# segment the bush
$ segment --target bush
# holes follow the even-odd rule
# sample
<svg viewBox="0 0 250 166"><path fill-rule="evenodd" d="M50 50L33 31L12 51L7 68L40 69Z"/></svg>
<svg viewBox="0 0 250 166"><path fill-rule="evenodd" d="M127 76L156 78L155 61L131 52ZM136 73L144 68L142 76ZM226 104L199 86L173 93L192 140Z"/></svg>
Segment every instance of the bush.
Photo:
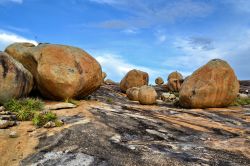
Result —
<svg viewBox="0 0 250 166"><path fill-rule="evenodd" d="M235 106L249 105L250 103L250 97L246 98L238 98L240 97L236 98L236 100L230 105Z"/></svg>
<svg viewBox="0 0 250 166"><path fill-rule="evenodd" d="M7 111L13 112L17 115L17 119L21 121L31 120L33 118L36 111L40 111L43 110L44 106L44 104L41 100L37 99L27 98L23 98L25 99L18 99L20 100L12 99L3 105Z"/></svg>
<svg viewBox="0 0 250 166"><path fill-rule="evenodd" d="M41 113L36 113L33 119L32 120L33 124L39 127L41 127L47 123L47 122L51 121L56 122L57 118L56 114L51 112L39 112Z"/></svg>

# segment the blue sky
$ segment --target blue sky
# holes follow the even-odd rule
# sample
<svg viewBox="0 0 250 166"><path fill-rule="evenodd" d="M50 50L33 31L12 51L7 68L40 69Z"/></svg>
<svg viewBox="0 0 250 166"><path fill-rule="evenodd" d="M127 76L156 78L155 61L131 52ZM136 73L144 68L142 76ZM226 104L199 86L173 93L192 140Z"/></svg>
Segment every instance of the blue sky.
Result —
<svg viewBox="0 0 250 166"><path fill-rule="evenodd" d="M235 71L239 79L250 79L250 0L0 0L0 50L4 50L7 45L13 42L27 41L35 43L40 42L44 42L71 45L79 47L87 51L101 63L103 70L108 74L108 78L118 81L124 76L126 72L134 68L146 71L150 74L151 83L158 76L162 76L166 82L168 73L178 70L186 76L213 58L220 58L228 61Z"/></svg>

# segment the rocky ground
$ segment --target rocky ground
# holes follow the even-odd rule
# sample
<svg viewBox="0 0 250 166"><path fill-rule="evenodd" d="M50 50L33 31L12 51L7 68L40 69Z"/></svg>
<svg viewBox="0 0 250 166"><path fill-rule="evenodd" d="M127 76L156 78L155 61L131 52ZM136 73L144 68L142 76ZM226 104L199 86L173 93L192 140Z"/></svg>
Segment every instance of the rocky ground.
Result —
<svg viewBox="0 0 250 166"><path fill-rule="evenodd" d="M53 111L66 123L63 127L58 127L50 129L34 129L29 122L23 122L19 125L6 130L0 130L0 138L5 140L0 145L0 165L42 165L46 166L57 165L71 166L73 165L108 166L112 165L116 166L123 165L129 166L142 165L157 165L161 166L170 165L233 165L237 166L244 165L250 165L250 106L215 109L184 109L175 107L170 103L161 103L151 106L141 105L136 102L129 101L123 93L121 93L117 85L104 85L87 99L81 101L77 108L57 110ZM8 138L7 134L9 130L16 130L19 134L19 138ZM48 106L56 103L47 102ZM163 89L156 88L159 93Z"/></svg>

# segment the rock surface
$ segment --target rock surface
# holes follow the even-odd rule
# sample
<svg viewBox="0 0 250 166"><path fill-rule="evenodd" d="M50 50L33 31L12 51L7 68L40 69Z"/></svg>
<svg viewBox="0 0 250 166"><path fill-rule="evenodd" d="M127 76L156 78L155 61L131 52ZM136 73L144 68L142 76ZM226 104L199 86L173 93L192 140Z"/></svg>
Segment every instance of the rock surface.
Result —
<svg viewBox="0 0 250 166"><path fill-rule="evenodd" d="M173 72L169 74L168 79L168 84L167 84L170 91L175 92L179 92L179 91L181 87L182 82L183 84L183 76L180 74L182 73L180 73L176 71L177 72Z"/></svg>
<svg viewBox="0 0 250 166"><path fill-rule="evenodd" d="M87 53L79 48L62 45L50 44L40 44L37 46L27 43L14 43L6 48L5 52L9 53L11 56L23 64L33 75L35 79L38 89L43 96L54 100L58 100L70 98L79 98L84 97L90 94L94 91L99 88L102 82L102 74L101 67L97 61Z"/></svg>
<svg viewBox="0 0 250 166"><path fill-rule="evenodd" d="M126 92L127 89L134 87L140 87L144 85L148 85L149 78L148 73L138 70L134 69L134 70L129 71L121 81L120 83L120 87L123 92Z"/></svg>
<svg viewBox="0 0 250 166"><path fill-rule="evenodd" d="M47 105L45 106L45 110L55 110L64 109L68 109L77 107L75 104L62 102L62 103L53 104Z"/></svg>
<svg viewBox="0 0 250 166"><path fill-rule="evenodd" d="M139 101L139 96L138 98L139 93L139 89L141 89L137 87L134 87L127 89L126 92L128 98L133 101Z"/></svg>
<svg viewBox="0 0 250 166"><path fill-rule="evenodd" d="M205 65L200 68L193 73L183 84L180 91L180 103L183 107L192 108L199 108L220 107L225 107L232 103L236 98L239 91L239 83L235 74L233 70L228 63L219 59L215 59L210 61Z"/></svg>
<svg viewBox="0 0 250 166"><path fill-rule="evenodd" d="M160 77L158 77L155 79L155 83L158 85L160 85L164 84L164 80Z"/></svg>
<svg viewBox="0 0 250 166"><path fill-rule="evenodd" d="M150 86L145 86L147 85L143 86L139 89L138 97L140 104L149 105L154 104L156 103L157 95L157 94L154 88Z"/></svg>
<svg viewBox="0 0 250 166"><path fill-rule="evenodd" d="M52 134L42 133L38 133L39 142L35 152L24 158L20 163L21 166L32 165L71 165L79 165L79 163L98 166L128 166L132 165L164 166L199 166L218 165L243 166L250 165L249 137L250 127L250 116L244 113L250 112L249 106L241 109L236 107L219 109L189 109L175 108L169 104L155 105L141 105L132 101L129 101L125 95L119 91L119 85L104 85L91 95L92 100L81 102L80 106L71 110L62 110L58 111L59 115L66 116L72 119L69 127L66 123L65 128ZM114 101L111 103L106 102L106 98L110 98ZM58 129L57 127L50 130ZM6 160L9 158L2 157ZM1 147L0 151L4 151ZM10 157L8 161L12 161Z"/></svg>
<svg viewBox="0 0 250 166"><path fill-rule="evenodd" d="M33 87L33 77L30 72L23 67L23 65L15 60L10 56L6 53L2 52L0 52L0 100L0 104L2 104L13 98L18 98L27 96L29 94Z"/></svg>

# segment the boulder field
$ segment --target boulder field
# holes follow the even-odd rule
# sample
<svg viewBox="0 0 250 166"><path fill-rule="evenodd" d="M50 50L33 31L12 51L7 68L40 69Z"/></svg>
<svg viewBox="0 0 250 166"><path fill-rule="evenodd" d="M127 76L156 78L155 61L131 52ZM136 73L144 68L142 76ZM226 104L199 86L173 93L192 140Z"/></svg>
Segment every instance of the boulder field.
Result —
<svg viewBox="0 0 250 166"><path fill-rule="evenodd" d="M14 43L7 47L4 51L7 53L20 63L27 69L31 72L34 77L36 86L42 95L47 98L54 100L58 100L70 98L79 98L84 97L90 94L94 91L99 88L102 82L102 70L100 64L91 56L87 53L81 49L74 47L62 45L52 44L40 44L36 46L30 43Z"/></svg>

